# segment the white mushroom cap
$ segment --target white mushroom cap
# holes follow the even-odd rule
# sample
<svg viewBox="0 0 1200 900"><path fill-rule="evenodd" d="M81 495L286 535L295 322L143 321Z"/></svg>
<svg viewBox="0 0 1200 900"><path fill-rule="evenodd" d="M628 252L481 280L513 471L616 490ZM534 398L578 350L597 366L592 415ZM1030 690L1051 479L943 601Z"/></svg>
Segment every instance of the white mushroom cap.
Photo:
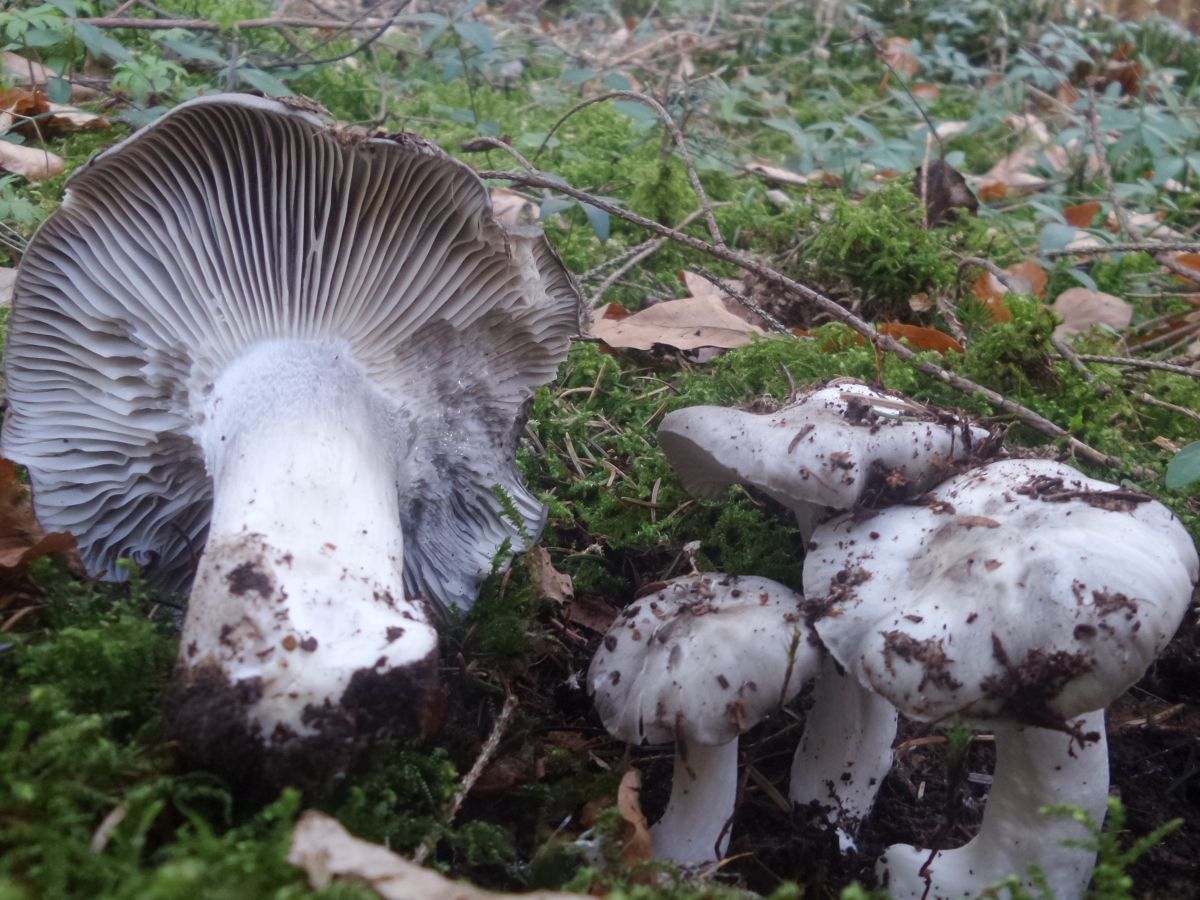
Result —
<svg viewBox="0 0 1200 900"><path fill-rule="evenodd" d="M1042 460L1003 460L975 469L939 485L923 506L893 507L865 519L833 522L816 529L803 573L809 600L825 598L826 612L814 625L822 641L841 665L912 718L933 722L954 715L1054 726L1067 718L1104 707L1137 680L1170 639L1187 608L1198 573L1197 554L1189 534L1167 509L1147 496L1087 477L1066 465Z"/></svg>
<svg viewBox="0 0 1200 900"><path fill-rule="evenodd" d="M611 627L589 669L588 685L605 726L611 733L632 743L676 743L671 796L663 817L650 829L655 854L685 864L699 864L724 856L737 794L737 737L793 697L819 667L820 651L807 637L800 618L801 596L766 578L696 574L676 579L655 593L636 600Z"/></svg>
<svg viewBox="0 0 1200 900"><path fill-rule="evenodd" d="M805 530L827 509L846 510L883 497L892 501L917 494L950 475L954 463L967 458L972 448L987 437L985 430L950 421L898 394L846 380L810 392L773 414L757 414L724 407L700 406L678 410L665 416L658 432L659 442L689 493L715 499L731 484L754 485L794 511Z"/></svg>
<svg viewBox="0 0 1200 900"><path fill-rule="evenodd" d="M766 578L709 574L683 576L632 603L611 626L589 668L588 685L608 732L631 743L669 743L681 738L712 746L730 741L791 699L815 672L819 662L817 650L805 639L800 613L802 596Z"/></svg>
<svg viewBox="0 0 1200 900"><path fill-rule="evenodd" d="M326 128L320 117L296 105L244 95L222 95L185 102L72 175L66 200L31 240L16 282L5 363L8 410L3 429L3 452L29 468L37 515L47 528L75 533L87 568L108 578L121 578L116 560L130 556L173 587L189 582L210 516L213 490L203 450L205 393L247 348L275 338L340 341L363 367L406 445L394 448L405 539L405 583L409 592L444 604L469 606L503 539L522 547L521 527L507 520L492 489L497 484L512 498L530 535L540 531L545 509L521 483L513 458L526 404L536 387L552 378L580 321L580 300L573 283L537 230L504 231L492 216L487 190L470 169L414 135L378 138Z"/></svg>

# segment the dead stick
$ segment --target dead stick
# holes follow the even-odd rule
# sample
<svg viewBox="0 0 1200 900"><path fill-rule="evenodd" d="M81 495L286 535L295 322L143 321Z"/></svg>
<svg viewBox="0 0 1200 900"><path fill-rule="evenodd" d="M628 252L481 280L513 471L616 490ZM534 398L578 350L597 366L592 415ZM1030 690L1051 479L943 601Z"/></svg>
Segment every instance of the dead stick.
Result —
<svg viewBox="0 0 1200 900"><path fill-rule="evenodd" d="M495 752L518 704L516 696L511 693L507 693L503 706L496 718L491 731L474 763L462 781L459 788L451 799L444 818L444 824L448 826L452 823L470 791L479 779ZM422 864L436 844L436 838L432 835L424 840L413 855L413 861L418 865Z"/></svg>
<svg viewBox="0 0 1200 900"><path fill-rule="evenodd" d="M1145 252L1151 254L1170 252L1186 252L1195 253L1200 252L1200 243L1174 242L1140 242L1097 245L1074 248L1063 248L1044 251L1042 255L1050 259L1067 256L1090 256L1113 252Z"/></svg>
<svg viewBox="0 0 1200 900"><path fill-rule="evenodd" d="M1128 469L1136 478L1157 481L1158 473L1140 466L1129 466L1120 458L1106 454L1077 439L1062 427L994 390L918 357L917 353L895 339L880 333L866 321L819 292L787 277L765 265L726 247L718 247L622 208L608 201L546 176L498 171L482 171L477 173L481 178L505 180L526 186L547 188L590 204L613 215L715 258L731 263L807 300L881 349L890 352L925 374L966 393L980 395L993 406L1011 414L1024 424L1053 439L1063 440L1071 451L1090 462L1118 470Z"/></svg>
<svg viewBox="0 0 1200 900"><path fill-rule="evenodd" d="M209 19L163 19L119 17L68 18L70 24L83 24L106 29L122 28L164 30L175 28L214 32L226 30L291 27L298 28L341 30L378 28L384 22L374 20L355 23L338 19L321 19L302 17L274 17L244 20L234 23L227 29Z"/></svg>

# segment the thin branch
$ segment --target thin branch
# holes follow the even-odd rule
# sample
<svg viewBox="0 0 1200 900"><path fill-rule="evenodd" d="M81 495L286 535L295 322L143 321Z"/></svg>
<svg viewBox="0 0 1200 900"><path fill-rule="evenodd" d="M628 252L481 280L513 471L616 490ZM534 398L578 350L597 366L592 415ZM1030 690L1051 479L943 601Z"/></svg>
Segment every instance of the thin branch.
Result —
<svg viewBox="0 0 1200 900"><path fill-rule="evenodd" d="M1070 451L1095 464L1119 470L1128 469L1136 478L1156 481L1158 473L1140 466L1130 466L1121 459L1101 452L1071 435L1068 431L1032 410L987 387L918 357L916 352L889 336L881 334L866 321L819 292L795 281L749 257L724 247L718 247L624 209L608 201L546 176L497 171L477 172L481 178L501 179L528 186L549 188L582 201L690 248L735 265L810 302L833 318L843 323L877 347L893 354L924 374L964 392L981 396L991 405L1012 415L1024 424L1051 438L1064 441Z"/></svg>
<svg viewBox="0 0 1200 900"><path fill-rule="evenodd" d="M180 28L197 31L217 32L227 30L292 27L309 29L361 30L378 28L383 23L379 20L368 20L355 24L339 19L322 19L307 17L283 16L244 20L233 23L227 29L209 19L160 19L123 17L72 18L67 20L71 24L82 24L105 29L123 28L161 30Z"/></svg>
<svg viewBox="0 0 1200 900"><path fill-rule="evenodd" d="M589 305L593 308L599 305L605 293L614 286L625 273L658 251L668 239L661 237L649 241L635 248L635 252L627 256L620 262L615 270L603 280L589 300ZM686 227L700 215L701 210L695 210L675 227L680 230Z"/></svg>
<svg viewBox="0 0 1200 900"><path fill-rule="evenodd" d="M668 129L684 163L688 176L701 208L704 212L709 232L715 245L724 249L725 244L718 228L712 208L686 146L683 134L663 105L653 98L640 92L618 90L586 99L578 103L559 118L549 131L534 155L534 161L540 156L550 138L564 122L577 112L589 105L614 99L625 99L643 103L655 111Z"/></svg>
<svg viewBox="0 0 1200 900"><path fill-rule="evenodd" d="M447 826L451 824L459 811L466 797L480 777L498 748L504 733L518 705L518 700L514 694L507 692L504 704L494 722L492 729L472 767L463 778L445 813L443 825ZM436 844L436 839L430 835L417 849L413 856L413 862L419 865L423 863Z"/></svg>
<svg viewBox="0 0 1200 900"><path fill-rule="evenodd" d="M1177 414L1185 416L1200 422L1200 413L1182 406L1159 399L1147 393L1144 392L1136 397L1141 402L1154 406L1168 410Z"/></svg>
<svg viewBox="0 0 1200 900"><path fill-rule="evenodd" d="M1173 252L1185 252L1196 253L1200 252L1200 243L1147 241L1132 243L1120 243L1047 250L1041 254L1050 259L1069 256L1091 256L1114 252L1144 252L1150 254Z"/></svg>
<svg viewBox="0 0 1200 900"><path fill-rule="evenodd" d="M402 12L408 7L410 0L404 0L393 12L373 33L369 35L351 50L336 56L299 62L294 61L290 62L261 65L256 67L266 71L306 65L318 66L338 62L356 56L360 53L372 47L374 43L384 36L393 25ZM340 29L347 31L366 26L347 22Z"/></svg>
<svg viewBox="0 0 1200 900"><path fill-rule="evenodd" d="M938 143L939 151L939 158L945 159L945 146L932 121L924 108L911 92L905 80L893 67L887 59L885 54L868 31L864 30L860 36L872 49L880 60L890 72L926 123L930 133Z"/></svg>
<svg viewBox="0 0 1200 900"><path fill-rule="evenodd" d="M1194 378L1200 378L1200 371L1193 368L1147 359L1084 354L1078 354L1077 358L1083 362L1087 362L1125 367L1158 370Z"/></svg>
<svg viewBox="0 0 1200 900"><path fill-rule="evenodd" d="M1117 197L1106 145L1101 134L1094 85L1090 80L1087 85L1088 109L1088 119L1091 137L1097 159L1114 214L1117 219L1121 235L1126 236L1137 242L1143 242L1143 237L1140 231L1127 216Z"/></svg>
<svg viewBox="0 0 1200 900"><path fill-rule="evenodd" d="M744 293L736 289L715 274L702 267L697 267L697 273L725 293L732 297L744 307L767 322L776 332L783 334L790 334L788 327Z"/></svg>

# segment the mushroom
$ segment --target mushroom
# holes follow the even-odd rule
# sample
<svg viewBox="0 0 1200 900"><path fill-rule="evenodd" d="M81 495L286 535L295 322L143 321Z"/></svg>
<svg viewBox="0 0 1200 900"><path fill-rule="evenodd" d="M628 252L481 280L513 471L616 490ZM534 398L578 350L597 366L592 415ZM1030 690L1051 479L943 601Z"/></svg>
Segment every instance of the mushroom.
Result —
<svg viewBox="0 0 1200 900"><path fill-rule="evenodd" d="M737 737L791 699L815 673L820 653L806 638L800 615L802 596L766 578L697 573L674 580L627 607L606 634L588 672L588 684L603 723L612 735L634 744L675 742L674 771L670 798L662 818L650 829L655 854L683 864L698 864L721 858L728 846L737 790Z"/></svg>
<svg viewBox="0 0 1200 900"><path fill-rule="evenodd" d="M997 752L995 777L979 834L964 847L935 853L897 844L887 850L877 865L894 897L970 897L999 879L1037 864L1061 900L1081 896L1088 882L1093 856L1082 849L1061 847L1064 837L1085 837L1078 823L1037 816L1041 804L1075 801L1097 820L1103 817L1108 781L1102 710L1140 677L1174 633L1189 603L1198 574L1197 553L1185 528L1167 509L1144 494L1092 479L1065 465L1045 460L1000 460L942 483L918 506L892 507L867 518L849 517L817 528L804 568L805 593L823 609L813 624L823 644L852 677L914 719L935 723L959 716L994 729Z"/></svg>
<svg viewBox="0 0 1200 900"><path fill-rule="evenodd" d="M658 431L658 440L688 491L700 497L717 498L733 483L757 487L793 511L806 542L819 521L838 511L895 502L917 495L952 474L971 455L987 449L987 432L962 420L888 391L843 378L802 395L775 413L763 415L714 406L689 407L666 415ZM890 768L897 717L892 707L828 664L816 684L803 738L793 763L790 797L797 806L815 805L836 829L843 850L853 848L853 831L870 810L880 783Z"/></svg>
<svg viewBox="0 0 1200 900"><path fill-rule="evenodd" d="M38 517L47 528L74 533L88 569L112 580L122 577L117 560L131 557L167 587L184 588L195 576L181 642L174 723L196 760L238 770L257 748L297 759L318 736L330 753L310 766L321 775L337 771L349 739L384 726L418 730L435 682L437 635L425 605L469 607L504 540L519 548L541 529L546 510L521 483L513 456L534 388L552 378L580 322L580 298L572 282L537 229L504 230L492 216L487 190L471 170L415 135L376 137L326 126L311 104L223 94L187 102L91 161L70 179L66 199L30 242L17 277L5 363L9 410L3 425L3 452L28 468Z"/></svg>

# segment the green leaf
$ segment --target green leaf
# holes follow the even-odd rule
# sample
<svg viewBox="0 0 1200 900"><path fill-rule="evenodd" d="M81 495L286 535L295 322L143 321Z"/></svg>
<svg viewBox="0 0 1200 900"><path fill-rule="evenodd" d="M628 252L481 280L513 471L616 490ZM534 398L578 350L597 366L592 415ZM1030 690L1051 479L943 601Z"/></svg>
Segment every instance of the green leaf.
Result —
<svg viewBox="0 0 1200 900"><path fill-rule="evenodd" d="M46 86L46 94L50 102L58 104L67 104L70 102L72 89L70 82L60 77L55 76L48 79Z"/></svg>
<svg viewBox="0 0 1200 900"><path fill-rule="evenodd" d="M494 48L494 40L490 29L484 24L477 22L471 22L455 21L453 26L455 31L461 39L484 52L491 52Z"/></svg>
<svg viewBox="0 0 1200 900"><path fill-rule="evenodd" d="M42 48L54 46L63 42L70 36L66 30L44 27L36 27L28 30L23 37L23 42L26 47L35 48Z"/></svg>
<svg viewBox="0 0 1200 900"><path fill-rule="evenodd" d="M182 40L165 39L160 41L161 45L177 54L184 59L209 62L221 64L225 63L226 59L223 55L208 47Z"/></svg>
<svg viewBox="0 0 1200 900"><path fill-rule="evenodd" d="M237 75L240 81L272 97L289 96L294 92L282 81L274 76L262 70L250 67L242 67L237 70Z"/></svg>
<svg viewBox="0 0 1200 900"><path fill-rule="evenodd" d="M109 37L96 27L82 22L75 22L73 27L76 36L93 55L107 57L116 61L125 61L131 58L131 53L120 43Z"/></svg>
<svg viewBox="0 0 1200 900"><path fill-rule="evenodd" d="M581 206L599 240L603 243L607 242L610 232L610 221L609 214L604 210L598 208L586 203L580 203Z"/></svg>
<svg viewBox="0 0 1200 900"><path fill-rule="evenodd" d="M1072 226L1058 223L1049 223L1043 227L1040 238L1039 247L1041 252L1052 250L1062 249L1074 239L1078 230Z"/></svg>
<svg viewBox="0 0 1200 900"><path fill-rule="evenodd" d="M1167 467L1165 479L1166 486L1170 489L1179 489L1200 480L1200 441L1196 441L1182 448L1173 458Z"/></svg>

